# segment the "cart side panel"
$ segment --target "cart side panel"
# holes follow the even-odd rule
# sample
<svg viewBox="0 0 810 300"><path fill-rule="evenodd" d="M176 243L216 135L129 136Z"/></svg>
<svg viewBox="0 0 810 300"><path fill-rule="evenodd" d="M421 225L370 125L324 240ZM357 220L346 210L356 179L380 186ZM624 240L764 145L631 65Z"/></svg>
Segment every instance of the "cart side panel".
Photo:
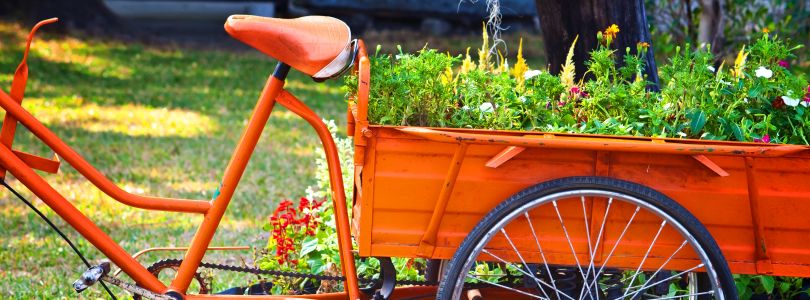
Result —
<svg viewBox="0 0 810 300"><path fill-rule="evenodd" d="M493 145L472 145L468 149L437 234L433 258L449 259L457 247L483 216L508 197L532 185L561 177L594 175L598 173L648 186L676 200L699 219L717 240L735 273L755 273L754 230L748 192L745 158L710 156L711 160L730 174L723 178L690 156L610 152L598 154L607 161L607 172L603 169L605 161L597 162L598 152L581 150L528 149L496 168L487 168L485 163L505 148ZM410 136L391 128L375 127L363 174L363 182L360 225L357 234L362 256L383 256L416 257L421 240L428 226L457 146L453 144L433 142ZM774 272L781 275L810 275L810 212L810 157L777 158L757 158L755 176L760 192L760 207L758 211L765 226L765 238Z"/></svg>

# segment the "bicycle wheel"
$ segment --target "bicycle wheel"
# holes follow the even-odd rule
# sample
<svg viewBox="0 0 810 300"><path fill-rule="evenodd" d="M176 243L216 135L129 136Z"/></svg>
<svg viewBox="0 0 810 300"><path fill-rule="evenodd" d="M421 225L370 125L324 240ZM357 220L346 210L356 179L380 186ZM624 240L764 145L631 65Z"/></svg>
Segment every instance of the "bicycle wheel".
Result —
<svg viewBox="0 0 810 300"><path fill-rule="evenodd" d="M531 187L502 202L481 221L465 239L450 262L440 284L437 299L476 299L480 295L487 299L736 299L736 287L723 255L705 227L684 208L666 196L639 184L603 177L570 177L551 181Z"/></svg>

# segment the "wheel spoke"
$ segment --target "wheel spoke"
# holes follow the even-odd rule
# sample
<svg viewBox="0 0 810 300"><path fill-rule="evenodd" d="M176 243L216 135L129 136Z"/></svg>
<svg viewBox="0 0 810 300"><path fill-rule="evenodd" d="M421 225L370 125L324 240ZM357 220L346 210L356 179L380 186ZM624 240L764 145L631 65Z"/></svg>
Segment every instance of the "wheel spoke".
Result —
<svg viewBox="0 0 810 300"><path fill-rule="evenodd" d="M535 295L513 288L507 286L492 282L484 280L482 280L482 282L509 290L518 293L531 297L539 299L548 300L550 300L548 298L544 298L540 296ZM475 280L479 280L479 279L467 273L466 277Z"/></svg>
<svg viewBox="0 0 810 300"><path fill-rule="evenodd" d="M630 280L628 284L628 285L632 285L635 279L640 272L642 267L649 255L661 233L667 222L664 220L661 224L649 247L648 248L639 265ZM623 296L626 296L629 291L630 290L626 290Z"/></svg>
<svg viewBox="0 0 810 300"><path fill-rule="evenodd" d="M529 267L525 260L520 253L514 244L504 228L501 228L501 231L503 235L504 235L508 242L519 258L523 265L526 269L527 273L523 273L531 277L533 279L545 296L547 298L549 297L545 291L541 286L540 288L540 283L536 277L534 275L532 271Z"/></svg>
<svg viewBox="0 0 810 300"><path fill-rule="evenodd" d="M585 197L583 194L580 198L581 206L583 211L584 221L585 228L587 241L588 243L589 263L586 268L586 272L583 276L583 282L587 282L592 270L595 271L593 267L593 255L595 254L591 241L590 229L588 221L588 216L587 211L585 205ZM586 285L584 283L580 291L580 295L579 299L583 299ZM588 290L588 294L593 296L589 288ZM593 279L596 280L596 278Z"/></svg>
<svg viewBox="0 0 810 300"><path fill-rule="evenodd" d="M495 258L496 260L500 261L505 264L509 265L514 266L514 264L505 260L502 258L490 252L485 249L482 249L481 251ZM545 286L553 288L557 294L557 295L561 295L564 296L569 299L574 300L574 299L563 292L558 290L542 280L543 279L538 279L539 282ZM518 268L517 268L520 273L526 274L522 269Z"/></svg>
<svg viewBox="0 0 810 300"><path fill-rule="evenodd" d="M601 265L599 271L594 275L596 279L603 271L609 260L617 248L617 247L625 235L640 209L637 205L634 212L631 216L623 230L619 236L616 242L611 249L608 255ZM590 289L591 285L599 286L595 279L592 283L588 283L588 285L586 288Z"/></svg>
<svg viewBox="0 0 810 300"><path fill-rule="evenodd" d="M569 235L558 207L556 199L555 201L552 201L553 206L555 210L559 220L569 246L575 261L578 269L580 272L580 274L584 276L584 272L583 271L572 242Z"/></svg>
<svg viewBox="0 0 810 300"><path fill-rule="evenodd" d="M657 298L653 298L656 299L662 300L665 299L673 299L685 297L690 297L704 295L709 295L714 294L714 291L705 291L707 292L689 293L691 294L672 296L663 297Z"/></svg>
<svg viewBox="0 0 810 300"><path fill-rule="evenodd" d="M682 243L668 258L650 277L650 279L655 278L655 277L671 260L687 243L687 240L684 240ZM641 288L632 295L631 299L634 298L642 291L646 288L646 284L650 282L648 280ZM631 283L629 284L632 284L632 280Z"/></svg>
<svg viewBox="0 0 810 300"><path fill-rule="evenodd" d="M612 196L608 201L605 212L595 244L594 248L590 254L590 258L589 265L594 267L595 270L594 261L596 253L596 247L600 244L603 234L609 212L613 202ZM598 287L597 280L598 276L595 275L593 285ZM584 287L589 289L592 284L589 283ZM588 281L583 280L584 283Z"/></svg>
<svg viewBox="0 0 810 300"><path fill-rule="evenodd" d="M540 254L544 265L548 275L551 282L552 288L554 289L558 299L560 298L559 290L557 289L554 277L551 271L543 251L529 215L528 212L524 212L524 215L529 225L531 230Z"/></svg>
<svg viewBox="0 0 810 300"><path fill-rule="evenodd" d="M689 269L676 274L661 280L655 282L646 287L649 288L655 286L663 282L666 282L672 279L682 276L682 275L690 272L699 268L703 267L704 265L705 264L701 263L696 266ZM628 287L628 291L632 289L637 288L640 290L642 290L641 288L645 286L643 285L639 286L634 286ZM613 300L619 300L623 299L627 297L627 295L626 295L619 298Z"/></svg>

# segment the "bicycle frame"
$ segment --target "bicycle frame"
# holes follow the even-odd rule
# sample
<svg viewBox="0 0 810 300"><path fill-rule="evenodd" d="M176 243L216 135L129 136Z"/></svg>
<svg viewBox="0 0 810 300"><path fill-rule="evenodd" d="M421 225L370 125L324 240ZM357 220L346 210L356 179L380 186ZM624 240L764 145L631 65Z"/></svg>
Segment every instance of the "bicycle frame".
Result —
<svg viewBox="0 0 810 300"><path fill-rule="evenodd" d="M27 75L26 59L33 35L40 26L57 21L55 18L38 23L29 35L24 57L15 74L10 95L0 90L0 106L7 112L0 135L0 179L5 178L5 169L27 187L48 206L139 285L153 292L163 294L169 292L185 294L223 216L273 109L277 102L305 120L314 128L319 137L325 152L329 169L332 196L335 209L342 272L347 279L344 283L345 293L313 295L317 298L344 297L346 293L352 299L359 299L360 295L352 249L350 230L339 160L336 146L327 127L317 114L284 88L285 81L290 67L280 62L267 81L245 130L226 168L221 184L211 201L142 196L128 193L112 182L21 106ZM86 216L39 175L33 169L55 172L60 160L51 160L12 150L11 146L17 121L23 125L100 190L117 201L129 206L152 210L202 214L204 218L193 238L175 277L168 287L161 282ZM243 298L288 298L284 296L246 296ZM198 297L210 298L214 295L199 295Z"/></svg>

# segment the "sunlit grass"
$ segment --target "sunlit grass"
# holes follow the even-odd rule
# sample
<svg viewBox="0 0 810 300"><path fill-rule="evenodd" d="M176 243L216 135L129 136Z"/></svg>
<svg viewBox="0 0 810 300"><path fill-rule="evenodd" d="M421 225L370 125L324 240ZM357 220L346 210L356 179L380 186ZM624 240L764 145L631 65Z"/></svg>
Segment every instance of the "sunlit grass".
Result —
<svg viewBox="0 0 810 300"><path fill-rule="evenodd" d="M91 132L109 132L136 136L161 137L192 137L211 134L216 131L217 126L213 119L197 112L179 109L151 108L138 105L127 104L115 106L100 106L94 103L84 103L83 99L73 97L67 101L49 101L38 98L27 99L26 103L30 112L38 117L40 121L49 126L75 127Z"/></svg>
<svg viewBox="0 0 810 300"><path fill-rule="evenodd" d="M107 176L127 191L138 194L210 200L268 75L273 71L274 62L255 52L240 53L153 47L80 37L41 36L34 41L29 59L30 77L23 106ZM307 124L279 106L274 112L212 245L245 245L262 247L266 242L261 227L279 199L301 196L306 186L311 185L317 139ZM69 284L85 269L66 245L21 203L3 191L0 198L0 298L76 298ZM148 247L188 245L201 216L140 210L117 203L84 179L68 165L63 165L58 175L42 175L55 188L131 253ZM345 102L336 82L318 84L294 71L287 87L323 117L345 122ZM0 86L7 92L24 46L24 27L0 22ZM34 203L59 224L90 259L96 261L105 258L38 200ZM53 153L22 128L15 139L15 148L48 156ZM252 260L252 252L214 253L209 260L238 264ZM232 284L245 284L249 278L219 275L214 289L222 289ZM146 254L141 260L146 265L162 258L180 258L182 252ZM100 289L94 288L81 295L90 298L104 297ZM12 178L9 183L32 199L30 192ZM127 297L126 293L116 289L120 296Z"/></svg>

